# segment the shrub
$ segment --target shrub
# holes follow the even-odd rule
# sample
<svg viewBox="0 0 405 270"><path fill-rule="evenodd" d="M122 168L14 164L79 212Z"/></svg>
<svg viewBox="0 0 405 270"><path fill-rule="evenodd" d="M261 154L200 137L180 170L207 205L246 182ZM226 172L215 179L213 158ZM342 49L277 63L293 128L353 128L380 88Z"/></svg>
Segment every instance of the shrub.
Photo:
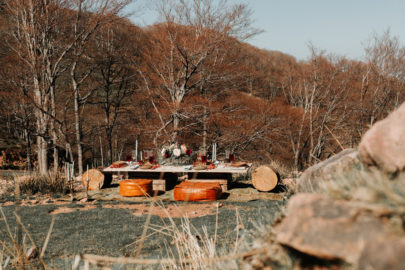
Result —
<svg viewBox="0 0 405 270"><path fill-rule="evenodd" d="M26 194L33 194L40 193L45 194L62 193L66 192L67 188L65 179L60 172L56 173L50 172L45 175L40 175L39 173L33 172L31 174L16 178L19 188L21 193Z"/></svg>

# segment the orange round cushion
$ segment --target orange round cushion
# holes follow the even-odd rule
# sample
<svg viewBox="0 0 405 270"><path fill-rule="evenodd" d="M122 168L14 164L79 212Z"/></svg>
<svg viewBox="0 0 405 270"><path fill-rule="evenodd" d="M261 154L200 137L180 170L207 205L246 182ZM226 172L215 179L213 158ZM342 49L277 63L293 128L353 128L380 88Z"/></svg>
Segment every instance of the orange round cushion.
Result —
<svg viewBox="0 0 405 270"><path fill-rule="evenodd" d="M176 186L174 190L174 200L179 201L214 201L220 198L222 194L222 190L220 184L218 183L191 182L190 182L183 182Z"/></svg>
<svg viewBox="0 0 405 270"><path fill-rule="evenodd" d="M120 186L119 193L121 196L129 197L140 196L144 196L151 195L153 187L152 184L153 181L148 179L131 179L127 180L123 180L120 182Z"/></svg>

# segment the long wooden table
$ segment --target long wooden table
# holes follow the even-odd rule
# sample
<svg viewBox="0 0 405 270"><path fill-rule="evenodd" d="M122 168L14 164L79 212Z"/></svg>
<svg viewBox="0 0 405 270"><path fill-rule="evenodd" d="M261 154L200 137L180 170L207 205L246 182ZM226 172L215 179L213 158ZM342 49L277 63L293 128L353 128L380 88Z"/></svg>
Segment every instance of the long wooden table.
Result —
<svg viewBox="0 0 405 270"><path fill-rule="evenodd" d="M145 178L154 180L154 185L159 190L166 190L167 184L176 182L179 176L187 175L189 179L210 180L215 179L222 180L226 180L226 183L232 179L233 175L242 175L247 174L252 164L248 164L248 166L240 167L235 167L223 165L220 165L213 169L197 170L192 168L188 169L189 166L180 166L164 165L154 169L144 169L138 168L134 169L133 166L129 166L121 168L112 168L108 167L103 170L105 177L111 181L113 175L117 175L122 177L122 179L143 179Z"/></svg>

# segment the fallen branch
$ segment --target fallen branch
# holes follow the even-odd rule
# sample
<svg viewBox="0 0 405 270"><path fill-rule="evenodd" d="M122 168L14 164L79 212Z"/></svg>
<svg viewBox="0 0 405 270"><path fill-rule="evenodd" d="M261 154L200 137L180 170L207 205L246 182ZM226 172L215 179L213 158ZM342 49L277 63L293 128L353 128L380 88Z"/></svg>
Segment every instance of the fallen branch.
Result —
<svg viewBox="0 0 405 270"><path fill-rule="evenodd" d="M85 255L80 255L80 259L84 261L90 262L91 264L96 265L101 262L108 263L131 264L141 264L145 265L160 264L181 264L194 263L196 259L172 259L168 258L158 259L141 259L126 257L118 257L120 258L114 257L104 256L89 254L83 254ZM247 252L233 255L229 256L225 256L209 258L202 258L201 261L211 262L226 261L234 259L246 258L255 255L259 254L263 254L267 252L267 250L263 248L264 249L257 249Z"/></svg>

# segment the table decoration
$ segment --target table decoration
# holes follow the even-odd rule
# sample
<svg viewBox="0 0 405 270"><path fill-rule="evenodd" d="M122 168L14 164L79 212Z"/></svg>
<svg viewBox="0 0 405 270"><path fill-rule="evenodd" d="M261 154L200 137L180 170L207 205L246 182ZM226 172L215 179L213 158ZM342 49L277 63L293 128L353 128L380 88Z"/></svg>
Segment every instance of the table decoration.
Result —
<svg viewBox="0 0 405 270"><path fill-rule="evenodd" d="M174 143L169 146L163 146L161 151L162 161L167 163L170 164L170 163L176 165L190 164L191 160L191 158L192 150L188 148L185 144L178 143Z"/></svg>

